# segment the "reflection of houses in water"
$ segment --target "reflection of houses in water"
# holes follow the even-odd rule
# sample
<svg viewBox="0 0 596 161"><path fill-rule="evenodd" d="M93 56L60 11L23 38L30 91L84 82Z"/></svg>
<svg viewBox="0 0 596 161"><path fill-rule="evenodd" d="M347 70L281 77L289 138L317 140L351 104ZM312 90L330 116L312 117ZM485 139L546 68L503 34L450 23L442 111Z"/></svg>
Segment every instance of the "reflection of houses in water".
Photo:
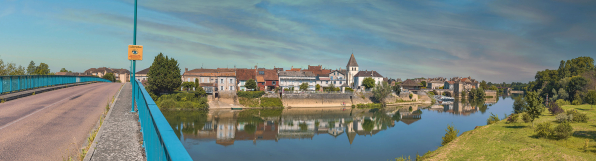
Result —
<svg viewBox="0 0 596 161"><path fill-rule="evenodd" d="M237 128L235 140L252 140L255 145L257 140L273 140L278 141L277 135L278 125L273 121L264 121L264 122L256 124L256 129L254 133L250 133L245 129L244 128L247 123L241 122L243 123L238 123Z"/></svg>
<svg viewBox="0 0 596 161"><path fill-rule="evenodd" d="M430 109L431 110L441 112L439 113L446 112L451 113L457 115L465 115L467 116L476 112L479 111L479 107L471 105L469 102L463 103L456 99L456 101L452 102L444 102L440 105L432 105Z"/></svg>
<svg viewBox="0 0 596 161"><path fill-rule="evenodd" d="M407 108L402 108L398 109L400 113L401 117L400 121L408 125L412 124L417 121L421 119L421 114L415 111L419 110L418 109L418 106L414 107L412 107L412 111L410 111L409 107Z"/></svg>
<svg viewBox="0 0 596 161"><path fill-rule="evenodd" d="M321 109L317 110L307 109L289 109L284 111L280 117L269 119L264 119L270 121L261 121L247 120L250 122L239 121L237 117L238 113L233 111L227 112L218 111L209 113L203 127L195 132L190 133L186 131L183 135L184 139L192 139L208 141L215 141L217 144L225 146L232 145L237 141L247 141L252 140L254 144L259 140L297 139L311 139L316 135L330 135L336 137L346 133L351 144L357 135L373 135L387 128L395 126L395 122L391 118L398 109L385 111L382 113L373 113L368 110L362 110L356 109L352 110L339 110ZM401 120L408 125L416 121L421 117L406 110L400 113ZM254 130L244 129L246 128L255 128ZM415 111L419 107L413 107ZM368 125L364 125L366 121ZM246 126L250 124L254 126Z"/></svg>

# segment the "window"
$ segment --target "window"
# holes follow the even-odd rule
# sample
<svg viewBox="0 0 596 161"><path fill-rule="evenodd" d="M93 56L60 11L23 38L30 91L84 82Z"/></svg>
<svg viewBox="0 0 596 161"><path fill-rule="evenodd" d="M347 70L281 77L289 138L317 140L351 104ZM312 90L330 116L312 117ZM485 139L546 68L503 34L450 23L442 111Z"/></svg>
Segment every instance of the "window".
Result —
<svg viewBox="0 0 596 161"><path fill-rule="evenodd" d="M232 90L233 90L233 86L230 86L229 89Z"/></svg>
<svg viewBox="0 0 596 161"><path fill-rule="evenodd" d="M264 75L264 71L259 71L259 75Z"/></svg>
<svg viewBox="0 0 596 161"><path fill-rule="evenodd" d="M229 79L229 83L232 84L233 83L233 79Z"/></svg>
<svg viewBox="0 0 596 161"><path fill-rule="evenodd" d="M224 90L223 86L220 86L220 90Z"/></svg>
<svg viewBox="0 0 596 161"><path fill-rule="evenodd" d="M343 84L341 80L340 83L341 84Z"/></svg>
<svg viewBox="0 0 596 161"><path fill-rule="evenodd" d="M274 81L272 81L272 85L276 85L276 82Z"/></svg>
<svg viewBox="0 0 596 161"><path fill-rule="evenodd" d="M329 84L329 81L326 81L326 84Z"/></svg>
<svg viewBox="0 0 596 161"><path fill-rule="evenodd" d="M220 83L224 84L222 83L224 83L222 78L221 80L220 78Z"/></svg>
<svg viewBox="0 0 596 161"><path fill-rule="evenodd" d="M333 76L331 76L330 79L333 80Z"/></svg>

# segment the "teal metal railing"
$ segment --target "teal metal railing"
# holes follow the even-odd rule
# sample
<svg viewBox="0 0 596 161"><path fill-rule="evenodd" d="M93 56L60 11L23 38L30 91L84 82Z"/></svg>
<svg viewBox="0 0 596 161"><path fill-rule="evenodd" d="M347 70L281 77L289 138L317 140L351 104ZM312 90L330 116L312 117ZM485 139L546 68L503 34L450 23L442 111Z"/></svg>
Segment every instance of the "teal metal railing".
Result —
<svg viewBox="0 0 596 161"><path fill-rule="evenodd" d="M139 121L141 124L141 130L143 138L143 145L145 149L146 159L153 161L181 161L192 160L192 159L182 144L165 118L140 81L134 79L133 82L137 84L134 88L136 95L134 99L135 101L139 116Z"/></svg>
<svg viewBox="0 0 596 161"><path fill-rule="evenodd" d="M68 84L82 82L89 82L93 81L104 82L110 82L110 81L102 78L91 76L73 76L51 75L16 75L14 76L0 76L0 93L8 93L43 87L58 85Z"/></svg>

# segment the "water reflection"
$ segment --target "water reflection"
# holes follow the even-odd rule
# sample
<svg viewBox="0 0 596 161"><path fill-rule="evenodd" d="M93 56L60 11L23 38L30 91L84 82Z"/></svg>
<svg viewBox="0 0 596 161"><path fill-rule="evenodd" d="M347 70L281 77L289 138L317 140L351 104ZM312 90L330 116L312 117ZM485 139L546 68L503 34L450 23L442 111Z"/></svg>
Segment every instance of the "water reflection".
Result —
<svg viewBox="0 0 596 161"><path fill-rule="evenodd" d="M357 136L371 136L376 134L383 130L394 127L396 123L402 122L407 125L412 124L421 119L422 112L420 108L429 106L412 105L405 107L389 107L383 110L330 108L319 108L274 110L266 109L238 111L226 110L212 110L208 112L190 111L163 111L164 115L171 125L178 137L182 139L193 139L203 141L211 141L215 140L215 143L224 146L233 145L235 141L246 140L252 140L255 145L258 140L272 140L277 141L281 139L312 139L317 135L328 135L336 137L346 133L351 144Z"/></svg>
<svg viewBox="0 0 596 161"><path fill-rule="evenodd" d="M456 115L462 115L467 116L477 112L481 112L483 114L486 112L487 108L498 101L498 97L496 98L489 98L486 100L478 100L456 99L452 102L442 102L442 104L437 104L430 106L430 110L439 112L440 113L446 112L449 113Z"/></svg>

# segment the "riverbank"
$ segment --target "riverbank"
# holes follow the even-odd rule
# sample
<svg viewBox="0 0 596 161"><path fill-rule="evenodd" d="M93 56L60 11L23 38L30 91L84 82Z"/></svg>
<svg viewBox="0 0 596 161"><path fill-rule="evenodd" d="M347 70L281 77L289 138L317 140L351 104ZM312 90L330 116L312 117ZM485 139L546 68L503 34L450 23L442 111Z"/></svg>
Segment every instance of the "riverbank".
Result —
<svg viewBox="0 0 596 161"><path fill-rule="evenodd" d="M422 160L596 160L596 121L596 109L591 109L590 105L581 105L573 106L570 105L561 107L566 110L573 109L586 113L590 120L586 123L571 123L574 130L573 136L564 140L537 138L531 123L525 123L519 118L516 123L507 123L503 120L491 125L481 126L476 129L462 133L462 134L450 143L424 155ZM559 124L555 121L555 117L546 110L539 118L535 120L535 125L544 122L550 122L555 125ZM587 151L583 151L586 139L589 139L589 147ZM500 116L501 120L504 117Z"/></svg>

